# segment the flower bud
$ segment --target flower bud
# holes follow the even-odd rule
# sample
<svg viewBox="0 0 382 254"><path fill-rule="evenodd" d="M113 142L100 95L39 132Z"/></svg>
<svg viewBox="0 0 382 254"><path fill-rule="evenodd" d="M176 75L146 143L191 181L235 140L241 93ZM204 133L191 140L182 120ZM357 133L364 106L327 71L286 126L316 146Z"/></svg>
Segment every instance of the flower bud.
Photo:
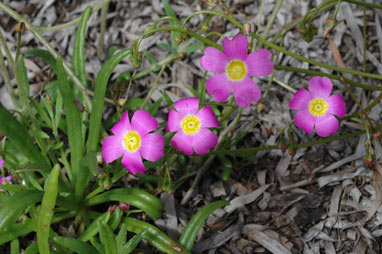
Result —
<svg viewBox="0 0 382 254"><path fill-rule="evenodd" d="M111 213L113 213L116 208L116 205L111 205L113 206L109 206L108 211Z"/></svg>
<svg viewBox="0 0 382 254"><path fill-rule="evenodd" d="M261 113L265 108L266 106L264 102L260 101L257 105L256 107L257 111L257 113Z"/></svg>
<svg viewBox="0 0 382 254"><path fill-rule="evenodd" d="M26 27L24 22L23 22L16 24L15 29L17 33L24 33L26 31Z"/></svg>
<svg viewBox="0 0 382 254"><path fill-rule="evenodd" d="M288 147L288 151L289 153L292 157L296 154L296 150L293 146L289 145Z"/></svg>
<svg viewBox="0 0 382 254"><path fill-rule="evenodd" d="M370 147L366 149L366 153L364 157L364 162L369 166L367 167L372 168L374 164L375 159L375 155L372 147L370 145Z"/></svg>
<svg viewBox="0 0 382 254"><path fill-rule="evenodd" d="M247 22L245 23L244 24L244 30L246 34L246 35L250 35L251 29L251 25Z"/></svg>
<svg viewBox="0 0 382 254"><path fill-rule="evenodd" d="M326 22L324 28L324 34L322 35L326 36L332 31L337 24L338 23L337 20L334 19L330 17L329 16L326 20Z"/></svg>
<svg viewBox="0 0 382 254"><path fill-rule="evenodd" d="M130 208L130 204L122 202L119 204L119 208L123 211L125 211L129 209Z"/></svg>
<svg viewBox="0 0 382 254"><path fill-rule="evenodd" d="M81 113L84 112L84 107L82 103L76 98L75 100L78 108Z"/></svg>

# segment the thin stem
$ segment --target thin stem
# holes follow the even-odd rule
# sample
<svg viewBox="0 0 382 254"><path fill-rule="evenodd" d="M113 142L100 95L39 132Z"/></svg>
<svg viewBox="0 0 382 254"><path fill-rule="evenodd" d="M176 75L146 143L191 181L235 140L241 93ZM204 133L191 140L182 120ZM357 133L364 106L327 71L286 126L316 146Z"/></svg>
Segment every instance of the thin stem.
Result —
<svg viewBox="0 0 382 254"><path fill-rule="evenodd" d="M9 73L5 64L4 57L1 48L0 49L0 67L3 73L4 81L7 87L9 93L11 97L12 102L15 108L18 109L20 108L19 104L16 97L10 78ZM0 33L1 35L1 30Z"/></svg>
<svg viewBox="0 0 382 254"><path fill-rule="evenodd" d="M275 78L273 78L273 81L277 84L289 91L293 93L296 93L297 91L297 90L291 87L285 83Z"/></svg>
<svg viewBox="0 0 382 254"><path fill-rule="evenodd" d="M273 24L280 9L282 4L283 4L283 0L278 0L275 7L274 8L270 18L264 31L262 35L263 38L265 38L267 37L270 30ZM261 48L262 47L262 43L260 42L257 47L257 48Z"/></svg>
<svg viewBox="0 0 382 254"><path fill-rule="evenodd" d="M97 55L99 60L103 59L102 58L104 42L104 36L106 29L107 18L110 2L110 0L107 0L105 5L102 9L102 18L100 26L100 33L98 46L97 51Z"/></svg>
<svg viewBox="0 0 382 254"><path fill-rule="evenodd" d="M75 25L80 22L81 18L81 15L80 17L74 19L70 21L69 22L54 26L48 27L33 26L34 28L35 29L40 32L49 32L58 31L69 27ZM92 9L92 13L94 13L101 9L109 0L105 0ZM1 9L1 5L0 7Z"/></svg>
<svg viewBox="0 0 382 254"><path fill-rule="evenodd" d="M321 138L317 140L295 145L294 148L297 149L307 147L311 147L317 145L323 144L334 141L347 139L353 137L359 136L366 133L365 129L360 131L358 131L345 134L338 136L334 136L325 138ZM277 146L271 146L266 145L258 147L242 148L238 149L228 150L213 151L207 154L208 155L217 155L232 154L251 153L268 150L274 150L281 149ZM379 125L375 127L376 130L380 130L382 129L382 125Z"/></svg>
<svg viewBox="0 0 382 254"><path fill-rule="evenodd" d="M366 68L367 54L367 39L366 41L367 33L367 27L366 10L366 6L364 6L363 9L363 71L366 72Z"/></svg>
<svg viewBox="0 0 382 254"><path fill-rule="evenodd" d="M273 67L277 70L282 70L296 72L308 74L314 76L325 76L330 78L333 79L341 81L343 79L350 85L364 89L369 90L382 91L382 87L380 86L373 86L364 84L348 79L342 77L337 75L325 73L323 72L313 70L305 69L289 66L277 65L277 64Z"/></svg>
<svg viewBox="0 0 382 254"><path fill-rule="evenodd" d="M153 85L149 92L145 98L144 102L143 103L142 108L144 108L147 104L156 88L158 84L160 78L167 66L168 65L163 65L160 71L157 76Z"/></svg>
<svg viewBox="0 0 382 254"><path fill-rule="evenodd" d="M356 0L343 0L341 1L346 2L358 5L367 7L377 9L382 9L382 5L375 4L367 2L363 2Z"/></svg>

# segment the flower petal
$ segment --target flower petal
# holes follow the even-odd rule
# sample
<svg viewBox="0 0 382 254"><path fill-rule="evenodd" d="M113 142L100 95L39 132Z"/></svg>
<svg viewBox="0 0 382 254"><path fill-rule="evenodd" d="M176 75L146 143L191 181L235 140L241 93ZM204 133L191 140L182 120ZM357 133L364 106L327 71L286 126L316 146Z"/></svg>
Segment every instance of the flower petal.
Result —
<svg viewBox="0 0 382 254"><path fill-rule="evenodd" d="M193 136L193 150L194 150L196 154L205 154L209 152L211 148L215 147L217 143L218 138L217 135L212 132L206 128L201 128L198 133Z"/></svg>
<svg viewBox="0 0 382 254"><path fill-rule="evenodd" d="M225 37L222 44L225 55L227 56L229 60L235 59L239 59L244 61L246 57L248 48L248 42L247 38L243 35L241 34L237 34L231 41L229 38Z"/></svg>
<svg viewBox="0 0 382 254"><path fill-rule="evenodd" d="M148 133L158 128L158 123L156 119L150 115L150 113L144 110L137 110L134 114L132 118L131 124L132 128L133 129L138 132L141 136L142 137Z"/></svg>
<svg viewBox="0 0 382 254"><path fill-rule="evenodd" d="M333 85L330 79L326 77L315 76L310 80L309 85L309 90L313 97L312 96L312 100L314 98L321 97L325 99L326 98L330 95Z"/></svg>
<svg viewBox="0 0 382 254"><path fill-rule="evenodd" d="M198 111L199 107L199 103L200 99L195 97L190 97L188 98L180 99L174 103L174 106L177 112L181 114L181 118L186 115L189 114L196 114Z"/></svg>
<svg viewBox="0 0 382 254"><path fill-rule="evenodd" d="M247 58L245 60L246 66L247 64L248 74L251 76L265 76L271 74L273 70L272 55L270 52L264 49L259 49L249 54Z"/></svg>
<svg viewBox="0 0 382 254"><path fill-rule="evenodd" d="M200 59L200 63L202 68L210 72L221 73L225 72L226 65L229 61L225 54L219 50L213 47L207 47L204 52L204 56Z"/></svg>
<svg viewBox="0 0 382 254"><path fill-rule="evenodd" d="M211 127L219 127L220 125L218 120L215 114L209 105L204 106L206 107L201 108L199 112L195 115L201 120L201 126L204 127L210 128Z"/></svg>
<svg viewBox="0 0 382 254"><path fill-rule="evenodd" d="M327 137L338 130L339 126L339 122L334 116L330 114L326 114L325 116L317 118L315 125L316 132L319 136L323 137Z"/></svg>
<svg viewBox="0 0 382 254"><path fill-rule="evenodd" d="M124 133L129 130L131 130L130 119L129 121L128 111L125 111L120 121L117 122L111 129L112 133L116 135L120 135Z"/></svg>
<svg viewBox="0 0 382 254"><path fill-rule="evenodd" d="M326 100L329 105L328 112L329 113L336 115L340 117L344 117L346 114L346 104L344 100L340 94L335 94L331 96Z"/></svg>
<svg viewBox="0 0 382 254"><path fill-rule="evenodd" d="M238 106L245 108L249 107L252 101L257 101L260 99L261 95L261 91L254 81L248 76L246 76L243 81L237 82L235 82L233 87L235 100Z"/></svg>
<svg viewBox="0 0 382 254"><path fill-rule="evenodd" d="M143 158L150 161L156 161L160 159L163 156L164 152L163 150L165 143L163 136L159 134L155 133L150 133L152 134L148 134L142 138L141 146L139 150Z"/></svg>
<svg viewBox="0 0 382 254"><path fill-rule="evenodd" d="M213 76L206 81L206 88L207 92L213 96L215 100L219 102L223 102L227 100L232 90L233 85L231 81L228 80L224 72L223 74L218 74L214 76Z"/></svg>
<svg viewBox="0 0 382 254"><path fill-rule="evenodd" d="M180 131L175 134L171 140L171 143L176 150L183 152L188 155L192 155L193 153L192 144L193 140L193 136L191 135L184 134L184 133Z"/></svg>
<svg viewBox="0 0 382 254"><path fill-rule="evenodd" d="M178 112L171 108L169 110L168 119L166 127L166 133L169 132L173 132L181 130L180 123L182 119L182 114L178 113Z"/></svg>
<svg viewBox="0 0 382 254"><path fill-rule="evenodd" d="M122 143L121 136L108 136L104 141L102 147L102 156L103 160L107 163L110 163L119 158L124 154L125 150Z"/></svg>
<svg viewBox="0 0 382 254"><path fill-rule="evenodd" d="M144 167L140 153L138 151L133 153L128 152L126 151L123 156L122 160L122 164L130 173L134 174L138 173L136 172L142 173L146 171L146 168Z"/></svg>
<svg viewBox="0 0 382 254"><path fill-rule="evenodd" d="M300 111L296 113L294 117L294 121L296 125L297 126L307 133L312 133L313 129L316 119L316 117L312 116L307 110L305 111Z"/></svg>
<svg viewBox="0 0 382 254"><path fill-rule="evenodd" d="M4 161L1 157L0 160L0 168L4 166Z"/></svg>
<svg viewBox="0 0 382 254"><path fill-rule="evenodd" d="M308 110L310 101L311 101L312 97L311 95L306 89L302 88L296 92L293 96L289 104L290 109L295 110Z"/></svg>

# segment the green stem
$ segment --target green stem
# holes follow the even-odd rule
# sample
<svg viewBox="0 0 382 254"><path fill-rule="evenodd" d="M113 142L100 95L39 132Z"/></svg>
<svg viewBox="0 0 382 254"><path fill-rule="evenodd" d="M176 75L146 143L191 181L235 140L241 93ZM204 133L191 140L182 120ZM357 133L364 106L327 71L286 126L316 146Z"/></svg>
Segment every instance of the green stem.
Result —
<svg viewBox="0 0 382 254"><path fill-rule="evenodd" d="M0 67L3 73L4 81L6 85L11 98L13 104L16 109L20 109L20 107L15 94L10 78L9 73L5 64L4 57L1 48L0 49ZM1 35L1 30L0 33Z"/></svg>
<svg viewBox="0 0 382 254"><path fill-rule="evenodd" d="M325 76L330 78L333 79L341 81L342 79L344 80L350 85L364 89L369 90L382 91L382 87L380 86L373 86L360 83L349 79L343 78L340 76L332 74L325 73L318 71L288 66L278 65L274 65L275 70L282 70L296 72L308 74L314 76Z"/></svg>
<svg viewBox="0 0 382 254"><path fill-rule="evenodd" d="M262 35L263 38L265 38L267 37L270 30L273 24L280 9L282 4L283 4L283 0L278 0L275 7L274 8L270 18L264 31ZM258 48L257 49L262 47L262 43L260 42L256 48Z"/></svg>
<svg viewBox="0 0 382 254"><path fill-rule="evenodd" d="M382 5L375 4L366 2L362 2L357 0L341 0L341 1L350 3L366 7L377 9L382 9Z"/></svg>
<svg viewBox="0 0 382 254"><path fill-rule="evenodd" d="M367 27L366 10L366 6L364 6L363 9L363 71L366 72L366 68L367 54Z"/></svg>
<svg viewBox="0 0 382 254"><path fill-rule="evenodd" d="M34 28L35 29L40 32L49 32L58 31L69 27L75 25L80 22L81 18L81 16L79 17L74 19L70 21L69 22L54 26L48 27L33 26ZM108 2L105 0L104 1L97 5L96 7L92 8L92 13L94 13L103 8L103 6ZM0 7L1 9L1 5Z"/></svg>
<svg viewBox="0 0 382 254"><path fill-rule="evenodd" d="M102 18L100 26L100 33L98 46L97 53L98 59L101 60L102 58L103 49L104 43L104 36L106 29L107 17L109 8L110 0L106 0L106 4L105 5L102 9Z"/></svg>
<svg viewBox="0 0 382 254"><path fill-rule="evenodd" d="M358 131L345 134L338 136L329 137L325 138L321 138L317 140L295 145L294 148L296 149L315 146L316 145L324 144L330 142L338 140L342 140L347 139L353 137L359 136L366 133L365 129L360 131ZM233 154L252 153L260 151L270 150L274 150L281 149L277 146L269 146L265 145L265 146L246 148L236 149L232 150L228 150L214 151L207 154L208 155L216 155ZM382 130L382 125L375 126L375 130Z"/></svg>
<svg viewBox="0 0 382 254"><path fill-rule="evenodd" d="M150 99L158 84L159 80L167 66L167 63L166 65L162 65L162 67L156 78L154 83L150 90L145 98L144 102L143 103L142 108L146 108L145 107Z"/></svg>

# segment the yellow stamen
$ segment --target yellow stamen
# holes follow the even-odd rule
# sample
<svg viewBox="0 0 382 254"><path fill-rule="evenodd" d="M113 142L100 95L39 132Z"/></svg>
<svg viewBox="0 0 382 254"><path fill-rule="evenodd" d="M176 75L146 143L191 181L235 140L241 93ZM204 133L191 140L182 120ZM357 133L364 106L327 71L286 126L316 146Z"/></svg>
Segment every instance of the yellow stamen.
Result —
<svg viewBox="0 0 382 254"><path fill-rule="evenodd" d="M134 152L138 150L140 148L141 144L141 138L139 134L135 131L127 131L123 138L123 144L125 148L126 149L130 152Z"/></svg>
<svg viewBox="0 0 382 254"><path fill-rule="evenodd" d="M232 60L227 64L226 68L226 72L227 78L231 80L232 81L241 81L247 74L247 67L245 63L241 60Z"/></svg>
<svg viewBox="0 0 382 254"><path fill-rule="evenodd" d="M326 101L324 99L320 98L317 98L310 101L309 106L309 112L314 116L319 117L325 115L328 109L328 105Z"/></svg>
<svg viewBox="0 0 382 254"><path fill-rule="evenodd" d="M183 131L185 133L189 135L193 135L197 133L200 130L201 126L201 122L199 118L197 116L193 115L190 114L190 115L185 116L181 122L181 128Z"/></svg>

